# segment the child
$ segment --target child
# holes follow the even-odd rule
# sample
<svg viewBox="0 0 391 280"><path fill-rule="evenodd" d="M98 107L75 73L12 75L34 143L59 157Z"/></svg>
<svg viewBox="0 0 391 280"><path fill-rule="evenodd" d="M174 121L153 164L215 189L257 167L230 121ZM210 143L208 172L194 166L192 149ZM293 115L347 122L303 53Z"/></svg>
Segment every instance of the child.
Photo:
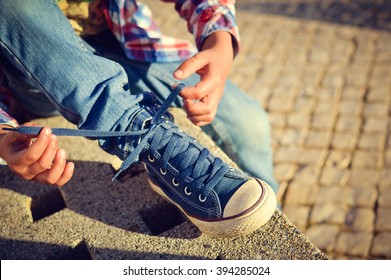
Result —
<svg viewBox="0 0 391 280"><path fill-rule="evenodd" d="M217 4L211 4L207 1L176 1L175 7L181 16L187 20L190 31L194 33L199 52L194 54L189 44L161 35L150 17L150 12L145 6L135 1L100 1L113 35L119 40L121 47L116 49L98 43L111 35L106 32L87 39L88 44L75 34L56 3L48 0L30 1L15 1L8 0L0 2L0 47L2 60L10 67L5 67L7 82L17 103L30 113L48 115L57 111L82 131L141 132L138 136L99 137L99 145L105 150L120 157L127 164L137 160L144 163L148 172L152 188L182 210L189 219L205 233L214 236L228 236L248 234L267 222L275 209L275 195L265 180L276 189L277 185L273 178L269 131L266 115L259 105L226 80L234 56L238 49L239 43L233 8L233 1L221 1ZM26 136L13 131L0 136L0 155L8 164L13 171L24 179L63 185L71 178L74 166L65 160L65 152L58 147L56 138L48 127ZM231 168L197 144L177 127L164 115L167 101L161 109L158 103L171 96L177 106L183 106L190 120L204 129L238 164L246 172L265 181L261 181ZM169 94L177 79L183 81L187 86L179 91L181 98ZM13 121L3 115L3 126ZM36 141L31 142L31 137L37 137Z"/></svg>

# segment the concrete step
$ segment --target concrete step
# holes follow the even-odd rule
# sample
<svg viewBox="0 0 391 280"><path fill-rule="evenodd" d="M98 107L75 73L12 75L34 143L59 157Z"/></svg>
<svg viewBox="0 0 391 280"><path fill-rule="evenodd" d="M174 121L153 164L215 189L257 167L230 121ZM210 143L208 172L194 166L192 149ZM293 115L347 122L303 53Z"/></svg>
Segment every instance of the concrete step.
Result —
<svg viewBox="0 0 391 280"><path fill-rule="evenodd" d="M65 186L61 188L24 181L13 175L5 165L0 167L0 248L0 259L326 259L327 257L304 236L280 211L276 210L272 218L265 226L248 236L222 239L205 236L198 229L185 219L179 211L152 191L148 185L144 171L135 176L124 176L121 181L110 182L115 168L120 163L117 159L100 150L96 142L82 138L60 137L60 145L66 149L71 160L75 161L76 169L73 179ZM229 162L229 158L199 128L192 125L185 117L183 112L177 109L173 111L176 121L181 127L214 153ZM61 117L48 118L35 121L41 125L61 127L73 127ZM133 169L133 175L137 174L141 170Z"/></svg>

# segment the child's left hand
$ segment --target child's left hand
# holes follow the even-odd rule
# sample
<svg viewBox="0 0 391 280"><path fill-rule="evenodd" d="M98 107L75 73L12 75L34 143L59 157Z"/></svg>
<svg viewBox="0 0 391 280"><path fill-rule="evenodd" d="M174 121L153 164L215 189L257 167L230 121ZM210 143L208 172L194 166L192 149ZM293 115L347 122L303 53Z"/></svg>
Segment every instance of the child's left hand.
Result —
<svg viewBox="0 0 391 280"><path fill-rule="evenodd" d="M175 78L181 80L188 78L192 74L197 73L201 78L200 82L191 87L187 87L182 90L180 95L183 99L184 104L184 108L188 115L188 117L195 125L202 126L211 123L215 117L219 103L223 95L224 91L225 83L233 62L233 51L231 34L225 31L218 31L211 34L205 41L201 51L181 64L174 73Z"/></svg>

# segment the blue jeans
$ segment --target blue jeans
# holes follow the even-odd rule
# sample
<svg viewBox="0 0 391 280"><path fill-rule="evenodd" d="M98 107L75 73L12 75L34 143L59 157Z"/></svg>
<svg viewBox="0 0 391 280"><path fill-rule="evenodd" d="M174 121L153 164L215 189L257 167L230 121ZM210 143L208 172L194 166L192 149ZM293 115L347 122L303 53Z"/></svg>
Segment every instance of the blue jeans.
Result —
<svg viewBox="0 0 391 280"><path fill-rule="evenodd" d="M180 63L143 63L127 60L119 49L102 45L107 40L90 40L88 44L75 34L68 21L54 1L48 0L1 0L0 5L0 48L2 55L18 70L12 73L20 72L24 76L8 77L13 83L16 100L36 114L51 115L57 111L67 119L82 129L123 131L140 127L141 116L144 107L149 105L149 97L142 92L149 91L154 92L157 98L163 100L170 93L172 84L179 82L173 79L172 74ZM278 187L273 175L273 163L270 136L270 128L266 113L258 103L228 81L215 119L211 124L201 128L239 165L242 170L269 183L276 192ZM98 142L107 152L119 155L129 152L121 140L111 144L106 138ZM194 75L183 82L188 85L194 85L198 80L198 76ZM180 108L183 104L179 98L174 104ZM24 85L18 87L18 82Z"/></svg>

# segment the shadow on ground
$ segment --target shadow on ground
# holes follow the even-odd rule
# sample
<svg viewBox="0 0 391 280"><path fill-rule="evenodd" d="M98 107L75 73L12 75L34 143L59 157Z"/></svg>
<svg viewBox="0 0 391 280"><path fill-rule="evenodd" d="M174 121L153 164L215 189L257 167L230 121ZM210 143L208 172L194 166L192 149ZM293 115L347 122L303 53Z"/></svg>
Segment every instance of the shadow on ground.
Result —
<svg viewBox="0 0 391 280"><path fill-rule="evenodd" d="M74 177L66 186L59 188L54 186L25 181L17 177L5 166L0 166L1 187L31 197L31 218L35 222L54 214L66 208L79 214L115 227L129 231L151 235L159 235L185 222L187 220L178 209L153 192L148 185L145 172L121 182L111 180L114 172L110 164L95 162L75 161L76 167ZM197 238L200 234L197 228L193 226L193 230L182 236L171 236L177 238Z"/></svg>

